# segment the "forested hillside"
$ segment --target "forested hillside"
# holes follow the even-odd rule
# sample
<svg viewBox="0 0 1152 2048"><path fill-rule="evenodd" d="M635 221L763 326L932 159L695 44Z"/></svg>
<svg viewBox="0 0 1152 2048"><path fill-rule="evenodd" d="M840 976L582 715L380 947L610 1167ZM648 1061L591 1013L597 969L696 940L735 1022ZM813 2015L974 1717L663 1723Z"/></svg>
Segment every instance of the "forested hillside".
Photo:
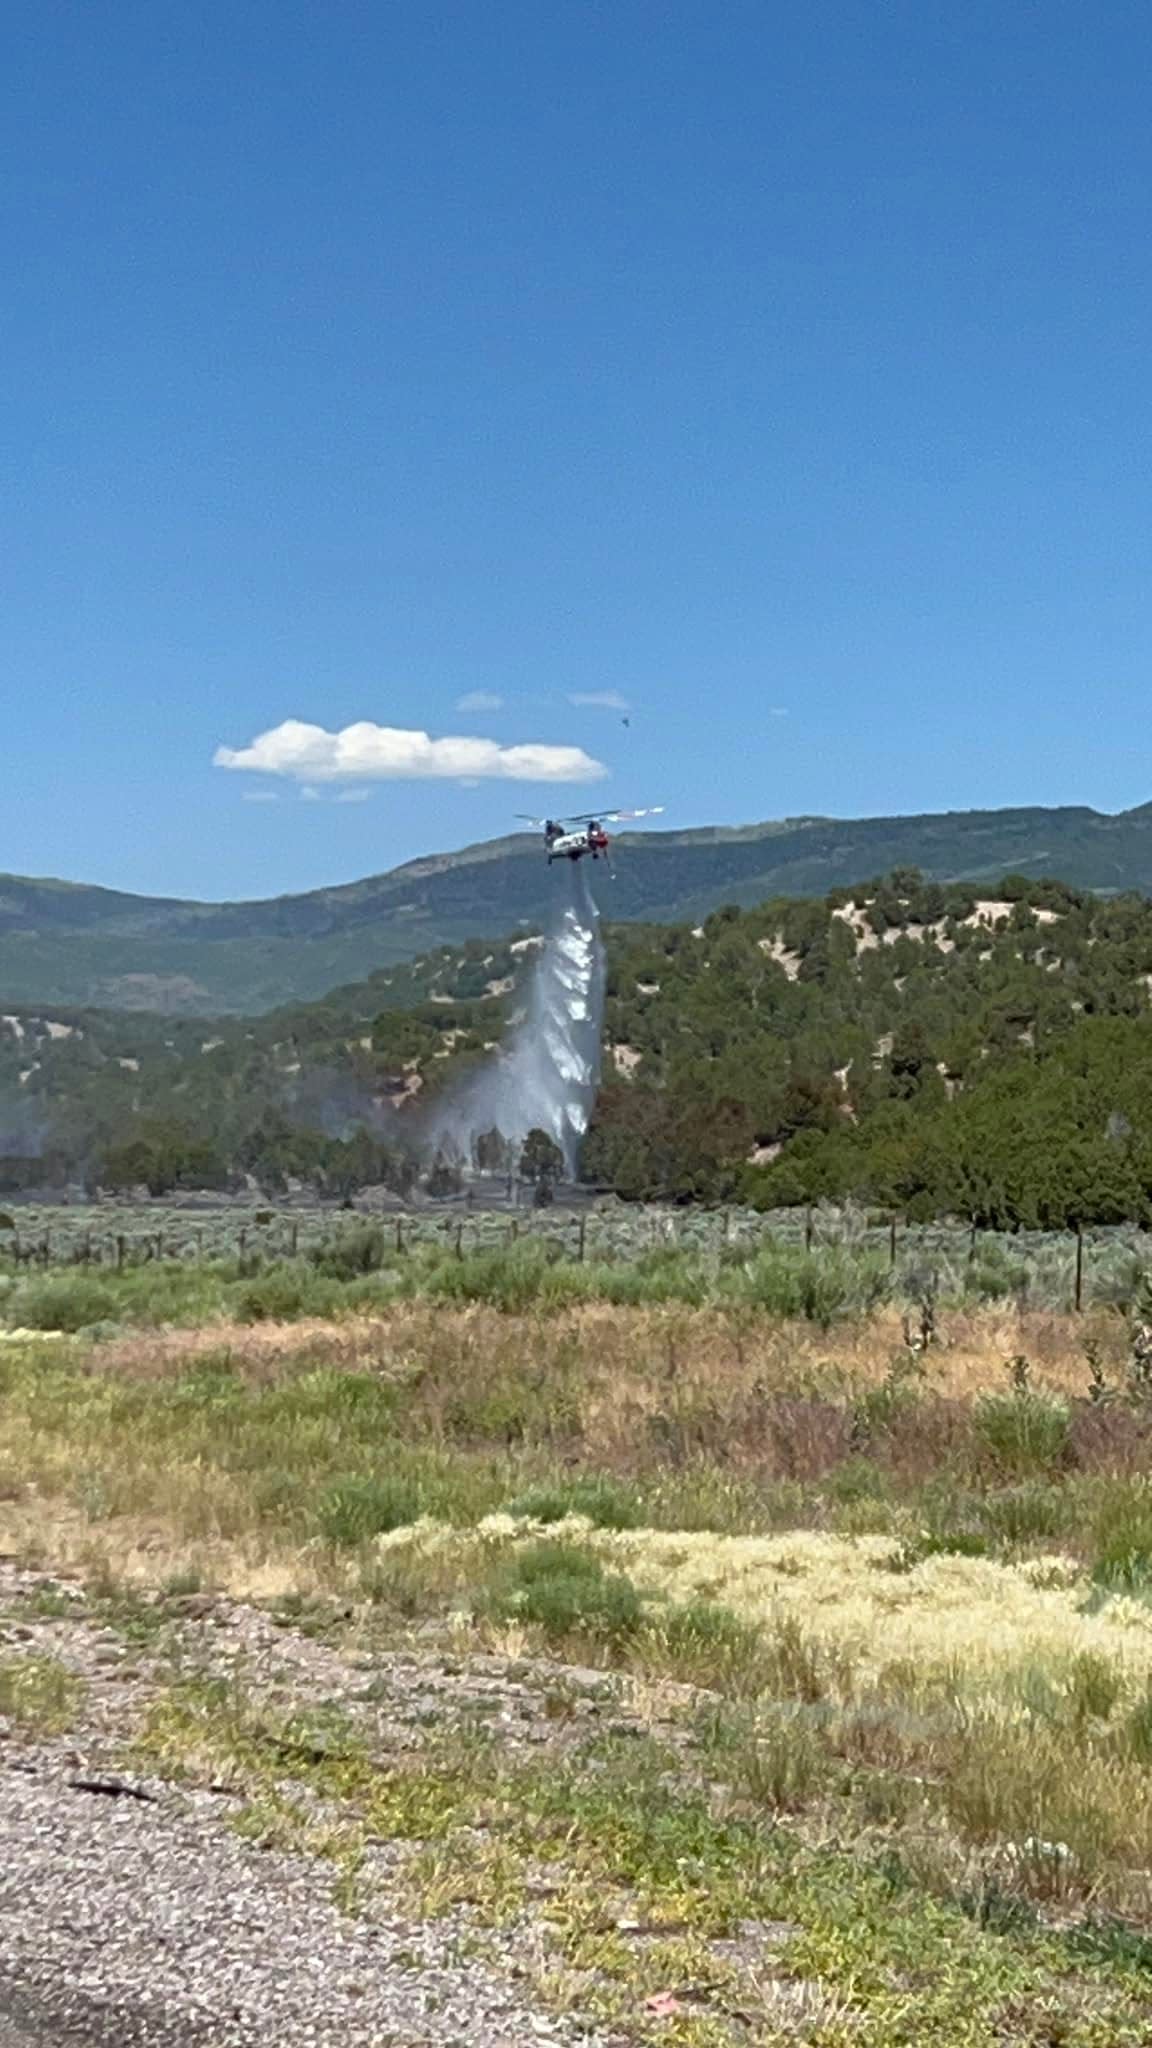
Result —
<svg viewBox="0 0 1152 2048"><path fill-rule="evenodd" d="M318 998L330 987L439 948L504 931L539 929L554 899L554 885L533 835L521 834L417 861L351 884L263 901L210 904L150 898L56 882L0 876L0 1003L7 1008L69 1004L150 1010L174 1015L257 1014L281 1003ZM933 881L993 879L1010 870L1104 892L1152 889L1152 806L1111 817L1084 807L1014 809L852 820L807 817L751 825L622 835L615 879L597 869L596 884L604 914L620 920L696 920L725 902L751 905L780 894L815 896L897 866L916 865Z"/></svg>
<svg viewBox="0 0 1152 2048"><path fill-rule="evenodd" d="M722 910L698 926L620 933L613 951L606 1033L610 1060L585 1166L630 1195L715 1196L739 1192L767 1206L854 1194L919 1216L952 1211L984 1223L1028 1226L1144 1218L1152 1214L1152 905L1137 896L1101 901L1064 885L1009 878L987 895L971 887L943 889L910 872L814 903L772 901L753 911Z"/></svg>
<svg viewBox="0 0 1152 2048"><path fill-rule="evenodd" d="M610 927L604 1082L584 1157L585 1174L631 1198L749 1199L767 1206L852 1195L919 1216L950 1211L988 1224L1039 1226L1152 1217L1152 904L1134 895L1104 901L1055 881L942 887L908 871L818 900L776 898L748 911L729 905L693 924ZM10 1012L0 1024L0 1174L9 1190L77 1177L111 1186L233 1185L244 1175L273 1190L295 1177L335 1194L381 1178L403 1192L428 1165L415 1146L423 1106L498 1042L535 943L524 939L454 948L259 1020L180 1021L88 1011Z"/></svg>

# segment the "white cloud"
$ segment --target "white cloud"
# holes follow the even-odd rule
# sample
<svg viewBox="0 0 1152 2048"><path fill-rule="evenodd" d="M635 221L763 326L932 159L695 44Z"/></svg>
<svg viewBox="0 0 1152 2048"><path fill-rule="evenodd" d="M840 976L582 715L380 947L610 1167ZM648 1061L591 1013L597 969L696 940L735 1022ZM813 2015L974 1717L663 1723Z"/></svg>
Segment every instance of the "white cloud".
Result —
<svg viewBox="0 0 1152 2048"><path fill-rule="evenodd" d="M336 732L290 718L238 749L220 746L214 756L214 764L223 768L289 777L310 786L323 782L359 782L392 779L499 779L530 782L580 783L600 780L608 769L579 747L528 742L504 747L486 738L455 736L433 739L426 732L385 727L363 720Z"/></svg>
<svg viewBox="0 0 1152 2048"><path fill-rule="evenodd" d="M475 690L467 693L457 699L455 708L462 712L495 712L503 708L505 699L497 693L483 690Z"/></svg>
<svg viewBox="0 0 1152 2048"><path fill-rule="evenodd" d="M252 803L273 803L280 800L280 795L278 791L262 788L252 788L242 791L242 800Z"/></svg>
<svg viewBox="0 0 1152 2048"><path fill-rule="evenodd" d="M575 692L568 695L567 701L575 707L597 708L625 712L631 710L630 702L619 692L612 690L605 691Z"/></svg>

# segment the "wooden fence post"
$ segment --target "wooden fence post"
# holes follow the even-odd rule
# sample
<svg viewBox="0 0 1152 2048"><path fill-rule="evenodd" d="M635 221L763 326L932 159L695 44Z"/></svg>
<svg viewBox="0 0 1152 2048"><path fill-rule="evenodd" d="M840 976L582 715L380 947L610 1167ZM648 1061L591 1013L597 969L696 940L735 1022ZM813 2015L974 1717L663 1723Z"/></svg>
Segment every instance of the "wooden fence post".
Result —
<svg viewBox="0 0 1152 2048"><path fill-rule="evenodd" d="M1083 1291L1083 1225L1078 1220L1075 1227L1076 1246L1075 1253L1074 1308L1077 1313L1082 1311Z"/></svg>

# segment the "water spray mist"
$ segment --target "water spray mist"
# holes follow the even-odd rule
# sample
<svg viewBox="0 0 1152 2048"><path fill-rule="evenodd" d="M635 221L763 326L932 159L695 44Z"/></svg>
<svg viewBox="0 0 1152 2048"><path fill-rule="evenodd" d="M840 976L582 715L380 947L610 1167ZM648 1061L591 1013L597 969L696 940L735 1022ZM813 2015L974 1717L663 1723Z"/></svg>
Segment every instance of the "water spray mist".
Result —
<svg viewBox="0 0 1152 2048"><path fill-rule="evenodd" d="M554 919L534 963L525 1011L505 1046L436 1121L435 1140L470 1156L477 1136L494 1129L517 1145L536 1127L547 1132L562 1150L567 1174L575 1175L580 1145L592 1111L599 1077L604 991L604 958L598 911L582 863L563 864L557 874L558 900Z"/></svg>

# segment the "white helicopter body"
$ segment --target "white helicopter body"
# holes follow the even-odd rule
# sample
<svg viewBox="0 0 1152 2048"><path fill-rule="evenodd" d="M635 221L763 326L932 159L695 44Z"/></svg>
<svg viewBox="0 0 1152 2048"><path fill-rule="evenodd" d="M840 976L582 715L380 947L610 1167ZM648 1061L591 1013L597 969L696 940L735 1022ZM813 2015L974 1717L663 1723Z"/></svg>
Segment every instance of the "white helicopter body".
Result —
<svg viewBox="0 0 1152 2048"><path fill-rule="evenodd" d="M567 859L575 863L588 854L595 861L602 857L609 861L609 837L605 829L605 820L612 822L628 821L663 812L663 805L639 810L584 814L567 819L527 818L527 822L542 828L548 865L557 859Z"/></svg>

